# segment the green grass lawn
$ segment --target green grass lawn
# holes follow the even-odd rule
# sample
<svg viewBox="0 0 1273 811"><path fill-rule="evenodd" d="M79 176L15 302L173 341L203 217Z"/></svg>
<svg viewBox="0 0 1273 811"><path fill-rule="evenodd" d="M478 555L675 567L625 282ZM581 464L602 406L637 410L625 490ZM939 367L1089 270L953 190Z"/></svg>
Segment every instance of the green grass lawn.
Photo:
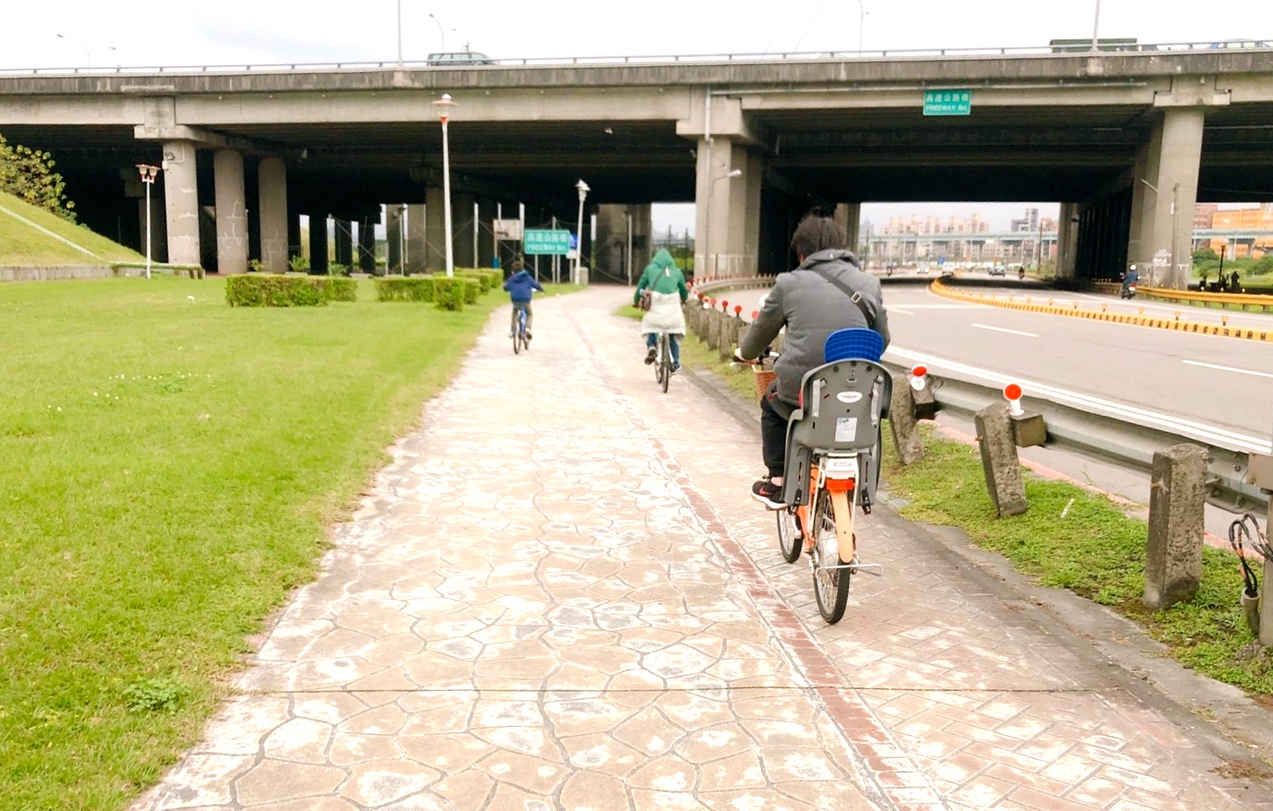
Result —
<svg viewBox="0 0 1273 811"><path fill-rule="evenodd" d="M143 256L85 228L24 202L16 197L0 192L0 206L86 249L102 259L97 260L0 210L0 266L16 266L33 265L44 266L101 264L103 260L107 262L145 262Z"/></svg>
<svg viewBox="0 0 1273 811"><path fill-rule="evenodd" d="M507 301L498 290L462 313L445 313L425 304L376 304L371 281L361 281L359 303L289 309L232 309L224 303L224 280L160 278L0 285L0 549L0 809L120 809L194 741L249 647L245 641L294 586L311 580L327 540L325 528L353 505L373 471L387 460L384 449L414 424L423 401L445 386L493 308Z"/></svg>

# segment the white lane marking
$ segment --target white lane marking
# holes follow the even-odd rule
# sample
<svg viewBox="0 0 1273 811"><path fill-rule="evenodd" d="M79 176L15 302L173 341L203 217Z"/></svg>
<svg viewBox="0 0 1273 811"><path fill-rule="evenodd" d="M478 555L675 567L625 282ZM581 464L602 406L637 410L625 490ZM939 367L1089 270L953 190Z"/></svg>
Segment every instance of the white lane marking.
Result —
<svg viewBox="0 0 1273 811"><path fill-rule="evenodd" d="M893 306L895 307L888 307L886 311L890 314L898 313L910 316L916 314L908 309L904 309L900 308Z"/></svg>
<svg viewBox="0 0 1273 811"><path fill-rule="evenodd" d="M976 323L971 323L971 326L988 330L1035 338L1039 337L1038 335L1033 333L998 327Z"/></svg>
<svg viewBox="0 0 1273 811"><path fill-rule="evenodd" d="M885 354L923 364L929 367L959 372L974 378L993 382L997 384L1018 383L1028 394L1037 393L1055 402L1068 404L1087 411L1093 411L1120 418L1134 418L1143 424L1161 427L1169 431L1204 440L1216 445L1233 449L1266 453L1273 449L1270 441L1143 409L1128 404L1103 399L935 357L927 354L890 346Z"/></svg>
<svg viewBox="0 0 1273 811"><path fill-rule="evenodd" d="M1273 378L1273 374L1266 373L1207 363L1185 360L1184 359L1183 363L1196 366L1214 369L1267 378Z"/></svg>

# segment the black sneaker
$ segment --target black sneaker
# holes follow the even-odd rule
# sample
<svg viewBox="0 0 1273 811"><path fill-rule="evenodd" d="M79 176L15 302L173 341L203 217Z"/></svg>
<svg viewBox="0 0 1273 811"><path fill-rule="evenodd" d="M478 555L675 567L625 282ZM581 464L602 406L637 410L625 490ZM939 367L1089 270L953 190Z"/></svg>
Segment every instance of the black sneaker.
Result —
<svg viewBox="0 0 1273 811"><path fill-rule="evenodd" d="M525 334L525 338L528 342L532 339L532 335L528 330Z"/></svg>
<svg viewBox="0 0 1273 811"><path fill-rule="evenodd" d="M682 366L678 363L673 363L671 367L671 372L676 373Z"/></svg>
<svg viewBox="0 0 1273 811"><path fill-rule="evenodd" d="M656 358L656 348L650 347L647 352L644 362L646 365L650 365L654 363Z"/></svg>
<svg viewBox="0 0 1273 811"><path fill-rule="evenodd" d="M783 509L786 505L782 500L782 487L766 479L754 483L752 489L752 497L756 500L765 505L767 509L774 510Z"/></svg>

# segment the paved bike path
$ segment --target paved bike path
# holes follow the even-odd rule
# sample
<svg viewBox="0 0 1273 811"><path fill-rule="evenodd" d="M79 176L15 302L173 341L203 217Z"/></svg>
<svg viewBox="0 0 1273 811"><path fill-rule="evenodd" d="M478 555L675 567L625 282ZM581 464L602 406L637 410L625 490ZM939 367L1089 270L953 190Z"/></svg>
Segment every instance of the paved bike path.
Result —
<svg viewBox="0 0 1273 811"><path fill-rule="evenodd" d="M859 530L864 560L885 564L884 578L856 577L844 621L829 628L817 617L806 563L787 566L777 554L772 517L746 496L759 460L758 435L686 376L674 377L669 394L659 392L632 323L610 315L627 295L622 289L601 288L536 303L536 336L530 353L512 355L505 311L496 313L452 385L427 406L420 429L400 442L361 510L337 531L322 574L283 610L226 708L207 727L203 741L134 808L299 811L471 809L717 809L1252 808L1269 801L1260 788L1218 775L1225 762L1177 724L1124 689L1101 665L1051 636L1034 609L970 578L912 527L881 508Z"/></svg>

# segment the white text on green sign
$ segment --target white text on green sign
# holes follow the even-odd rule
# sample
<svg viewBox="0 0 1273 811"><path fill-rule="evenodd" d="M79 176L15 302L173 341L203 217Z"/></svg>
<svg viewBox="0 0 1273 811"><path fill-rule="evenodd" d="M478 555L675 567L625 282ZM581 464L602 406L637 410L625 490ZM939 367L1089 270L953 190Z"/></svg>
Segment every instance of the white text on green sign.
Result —
<svg viewBox="0 0 1273 811"><path fill-rule="evenodd" d="M970 115L971 107L971 90L965 89L958 90L933 90L925 91L924 97L923 114L927 116L932 115Z"/></svg>
<svg viewBox="0 0 1273 811"><path fill-rule="evenodd" d="M570 232L566 230L528 229L524 232L523 243L524 253L528 255L565 255L570 248Z"/></svg>

